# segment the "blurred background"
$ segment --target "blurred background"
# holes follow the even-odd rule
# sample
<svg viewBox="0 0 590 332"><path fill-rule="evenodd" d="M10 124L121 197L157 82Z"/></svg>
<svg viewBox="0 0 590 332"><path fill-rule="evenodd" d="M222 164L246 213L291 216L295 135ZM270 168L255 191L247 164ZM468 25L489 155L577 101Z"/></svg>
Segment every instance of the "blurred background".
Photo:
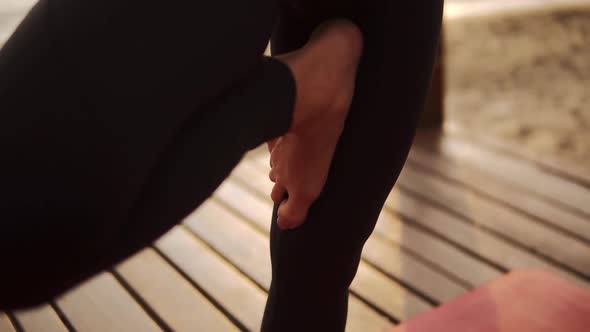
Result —
<svg viewBox="0 0 590 332"><path fill-rule="evenodd" d="M495 139L504 144L541 158L549 156L590 169L590 0L446 0L442 68L442 84L434 89L444 89L435 96L441 102L447 129ZM0 45L5 41L30 7L34 4L35 0L0 0Z"/></svg>
<svg viewBox="0 0 590 332"><path fill-rule="evenodd" d="M501 0L491 1L450 0L447 7L444 36L444 65L445 79L444 108L448 127L466 131L470 134L488 136L541 158L550 155L590 170L590 1L550 0L514 1Z"/></svg>

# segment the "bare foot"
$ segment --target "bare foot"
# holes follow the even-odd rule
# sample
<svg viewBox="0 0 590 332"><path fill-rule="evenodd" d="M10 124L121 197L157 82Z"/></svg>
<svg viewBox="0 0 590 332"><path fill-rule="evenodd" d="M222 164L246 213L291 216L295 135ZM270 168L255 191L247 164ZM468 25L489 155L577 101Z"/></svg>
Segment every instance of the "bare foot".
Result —
<svg viewBox="0 0 590 332"><path fill-rule="evenodd" d="M336 146L343 129L353 95L357 68L362 51L362 34L354 24L345 20L333 20L325 23L316 30L307 44L299 50L277 57L291 68L296 82L297 94L291 129L287 134L269 143L272 170L269 177L276 183L270 196L277 203L281 203L278 212L278 223L280 228L285 229L295 228L303 223L310 206L320 195L325 183ZM285 200L285 192L289 196Z"/></svg>

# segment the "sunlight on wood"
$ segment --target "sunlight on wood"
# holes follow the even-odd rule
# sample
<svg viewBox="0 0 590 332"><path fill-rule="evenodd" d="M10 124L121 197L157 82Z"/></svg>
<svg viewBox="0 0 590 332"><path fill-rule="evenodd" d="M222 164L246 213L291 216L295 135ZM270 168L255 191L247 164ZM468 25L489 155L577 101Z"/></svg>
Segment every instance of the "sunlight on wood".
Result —
<svg viewBox="0 0 590 332"><path fill-rule="evenodd" d="M15 312L16 319L26 332L66 332L67 328L63 324L53 309L49 305L45 304L36 308L29 309L24 311Z"/></svg>

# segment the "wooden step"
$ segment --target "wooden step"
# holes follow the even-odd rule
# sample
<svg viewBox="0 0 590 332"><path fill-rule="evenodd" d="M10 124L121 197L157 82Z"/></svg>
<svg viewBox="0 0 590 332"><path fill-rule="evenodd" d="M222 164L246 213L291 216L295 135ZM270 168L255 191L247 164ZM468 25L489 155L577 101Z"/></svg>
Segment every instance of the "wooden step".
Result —
<svg viewBox="0 0 590 332"><path fill-rule="evenodd" d="M429 234L405 221L398 215L389 210L383 210L380 215L375 230L375 237L385 239L434 265L438 266L449 274L460 280L465 284L471 286L476 286L495 278L501 273L497 269L467 254L446 242ZM241 179L243 183L250 184L254 187L259 189L260 194L266 196L272 187L272 183L262 174L268 173L269 169L266 154L262 153L261 155L246 159L238 166L233 174ZM425 256L424 252L429 252Z"/></svg>
<svg viewBox="0 0 590 332"><path fill-rule="evenodd" d="M237 264L242 270L247 271L255 280L259 280L266 289L270 284L270 258L268 248L268 235L261 233L237 215L230 212L217 202L209 201L186 220L187 226L196 234L229 259ZM392 317L398 320L405 320L431 308L430 304L412 294L398 284L364 263L361 263L357 277L353 283L352 290L362 296L370 302L383 309Z"/></svg>
<svg viewBox="0 0 590 332"><path fill-rule="evenodd" d="M409 283L437 302L443 302L455 297L466 290L466 286L462 285L454 280L448 278L399 248L376 237L371 237L366 243L362 257L372 264L379 266L385 271L400 280ZM272 209L272 203L266 194L264 188L253 187L252 190L260 190L259 193L266 196L265 200L249 195L248 191L232 180L233 176L220 187L215 196L254 222L259 224L261 229L270 229L270 216ZM260 172L257 176L248 176L248 182L253 183L257 178L256 183L269 180ZM240 172L242 168L237 168L234 177Z"/></svg>
<svg viewBox="0 0 590 332"><path fill-rule="evenodd" d="M205 296L196 289L160 256L152 249L145 249L115 268L120 275L147 305L165 322L166 326L175 331L238 331L237 327L230 322Z"/></svg>
<svg viewBox="0 0 590 332"><path fill-rule="evenodd" d="M220 205L214 202L208 202L185 221L188 227L227 259L235 264L238 269L243 272L268 291L271 279L271 266L268 248L268 236L256 230L238 217L227 211ZM354 332L369 331L378 331L392 324L387 319L378 314L354 297L349 298L349 317L346 331ZM385 293L388 289L385 284L381 284L381 292ZM395 296L401 293L389 294Z"/></svg>
<svg viewBox="0 0 590 332"><path fill-rule="evenodd" d="M447 135L438 135L433 132L423 132L418 137L417 142L420 146L427 147L431 151L460 165L464 165L479 170L493 179L500 179L504 182L540 198L551 202L580 215L590 218L590 205L586 203L590 201L590 189L582 184L555 174L522 158L500 153L475 142Z"/></svg>
<svg viewBox="0 0 590 332"><path fill-rule="evenodd" d="M5 42L10 36L27 13L32 6L38 1L36 0L3 0L0 3L0 49Z"/></svg>
<svg viewBox="0 0 590 332"><path fill-rule="evenodd" d="M16 332L13 326L8 317L5 313L0 312L0 332Z"/></svg>
<svg viewBox="0 0 590 332"><path fill-rule="evenodd" d="M509 179L509 174L504 173L503 176L493 176L469 162L458 160L448 155L442 155L442 150L430 149L422 144L418 144L412 148L409 158L409 164L418 166L442 177L460 183L472 191L480 193L531 216L572 236L590 243L590 218L586 218L568 208L562 208L561 203L551 204L545 199L531 192L528 186L515 186L513 181ZM545 181L540 178L535 181Z"/></svg>
<svg viewBox="0 0 590 332"><path fill-rule="evenodd" d="M545 256L562 263L585 275L590 277L590 261L586 253L590 252L590 245L549 228L527 216L495 202L487 199L453 182L446 181L415 168L408 167L404 169L398 181L398 185L411 191L416 195L423 197L440 205L458 215L462 216L480 227L488 229Z"/></svg>
<svg viewBox="0 0 590 332"><path fill-rule="evenodd" d="M117 281L112 274L104 272L96 276L74 289L59 297L56 302L74 328L79 331L90 332L118 331L122 332L135 331L155 332L162 330L132 297Z"/></svg>
<svg viewBox="0 0 590 332"><path fill-rule="evenodd" d="M230 264L222 257L216 253L205 243L191 234L182 227L176 227L156 242L156 247L179 269L196 285L214 301L246 329L259 332L266 299L266 293L241 272Z"/></svg>
<svg viewBox="0 0 590 332"><path fill-rule="evenodd" d="M64 332L68 331L66 327L60 319L54 309L50 305L46 304L35 308L16 312L15 311L15 316L18 322L25 332Z"/></svg>
<svg viewBox="0 0 590 332"><path fill-rule="evenodd" d="M375 237L380 239L389 241L394 246L402 247L406 250L440 268L470 286L476 286L496 278L501 272L495 268L467 254L446 242L423 231L404 221L397 215L388 210L384 210L380 215L375 230ZM269 168L266 160L268 156L264 155L257 160L253 158L247 158L237 167L233 174L245 184L251 185L261 195L268 199L267 193L272 189L272 184L264 174L268 173ZM426 251L429 255L423 255Z"/></svg>

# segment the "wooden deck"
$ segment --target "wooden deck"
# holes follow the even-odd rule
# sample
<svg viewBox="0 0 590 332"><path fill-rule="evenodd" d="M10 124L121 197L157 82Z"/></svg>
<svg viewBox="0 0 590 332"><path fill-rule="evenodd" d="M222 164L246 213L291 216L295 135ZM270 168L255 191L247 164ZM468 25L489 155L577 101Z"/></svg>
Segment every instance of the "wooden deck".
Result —
<svg viewBox="0 0 590 332"><path fill-rule="evenodd" d="M551 271L585 287L590 287L590 184L583 179L567 176L522 157L456 136L421 133L401 177L386 204L375 232L366 245L358 274L351 287L348 331L378 331L412 317L513 269L533 266ZM210 200L192 215L153 245L112 270L104 273L46 305L31 311L0 314L0 331L81 331L218 331L259 330L266 294L271 279L268 246L271 205L266 151L259 149L248 155Z"/></svg>

